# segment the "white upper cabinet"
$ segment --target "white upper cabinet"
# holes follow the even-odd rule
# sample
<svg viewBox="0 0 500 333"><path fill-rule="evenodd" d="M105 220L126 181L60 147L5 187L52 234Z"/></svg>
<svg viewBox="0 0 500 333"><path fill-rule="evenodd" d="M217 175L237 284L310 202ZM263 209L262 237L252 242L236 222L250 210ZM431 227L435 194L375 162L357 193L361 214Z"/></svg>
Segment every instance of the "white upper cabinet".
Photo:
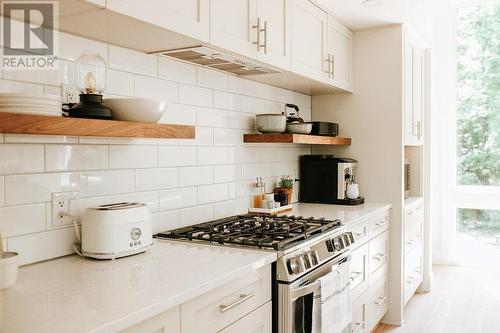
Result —
<svg viewBox="0 0 500 333"><path fill-rule="evenodd" d="M257 59L278 67L289 70L291 61L290 52L290 12L291 6L289 0L256 0L257 4L257 18L259 21L261 32L259 39L264 48L260 47L257 55Z"/></svg>
<svg viewBox="0 0 500 333"><path fill-rule="evenodd" d="M353 32L351 31L342 24L332 17L328 18L327 42L328 54L327 58L330 59L328 80L331 84L344 90L352 92L353 90Z"/></svg>
<svg viewBox="0 0 500 333"><path fill-rule="evenodd" d="M325 81L328 77L330 60L328 59L327 42L327 35L328 15L322 10L307 0L291 0L292 4L292 14L291 21L292 27L291 31L292 37L292 61L291 66L292 72L320 81Z"/></svg>
<svg viewBox="0 0 500 333"><path fill-rule="evenodd" d="M211 44L266 63L285 69L289 69L290 65L289 20L289 6L287 0L210 0L210 40Z"/></svg>
<svg viewBox="0 0 500 333"><path fill-rule="evenodd" d="M210 43L214 45L255 59L257 55L257 34L256 4L255 0L210 0Z"/></svg>
<svg viewBox="0 0 500 333"><path fill-rule="evenodd" d="M158 26L194 38L207 42L209 41L209 0L150 0L146 1L142 0L107 0L106 4L106 8L120 13Z"/></svg>
<svg viewBox="0 0 500 333"><path fill-rule="evenodd" d="M425 91L425 50L413 35L409 31L405 30L404 47L404 121L405 145L421 145L423 142L423 116L425 101L424 95Z"/></svg>

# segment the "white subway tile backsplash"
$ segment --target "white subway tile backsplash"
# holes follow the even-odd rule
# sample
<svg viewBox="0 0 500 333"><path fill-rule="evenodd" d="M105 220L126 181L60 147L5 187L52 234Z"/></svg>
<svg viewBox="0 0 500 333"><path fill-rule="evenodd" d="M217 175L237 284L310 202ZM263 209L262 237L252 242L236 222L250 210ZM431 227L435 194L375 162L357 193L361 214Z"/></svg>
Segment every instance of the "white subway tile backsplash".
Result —
<svg viewBox="0 0 500 333"><path fill-rule="evenodd" d="M205 68L201 67L197 67L197 85L200 87L223 90L227 90L228 86L228 75L224 73Z"/></svg>
<svg viewBox="0 0 500 333"><path fill-rule="evenodd" d="M227 121L228 111L220 109L216 109L201 107L197 107L197 120L196 124L199 126L214 127L227 127Z"/></svg>
<svg viewBox="0 0 500 333"><path fill-rule="evenodd" d="M157 146L119 145L115 145L113 146L109 146L109 167L113 169L130 168L145 168L156 167L158 164L158 148Z"/></svg>
<svg viewBox="0 0 500 333"><path fill-rule="evenodd" d="M55 192L60 192L77 191L79 187L79 180L78 173L68 172L63 173L56 173L34 174L18 175L6 176L5 181L6 205L19 205L37 202L46 202L51 201L51 195Z"/></svg>
<svg viewBox="0 0 500 333"><path fill-rule="evenodd" d="M197 202L197 191L196 187L190 187L186 188L180 188L168 190L160 191L159 194L159 210L168 210L196 206Z"/></svg>
<svg viewBox="0 0 500 333"><path fill-rule="evenodd" d="M159 122L160 123L168 124L191 125L196 125L196 106L192 105L186 105L174 103L168 103L167 107Z"/></svg>
<svg viewBox="0 0 500 333"><path fill-rule="evenodd" d="M229 156L227 147L197 147L197 157L198 165L209 165L224 164L228 163Z"/></svg>
<svg viewBox="0 0 500 333"><path fill-rule="evenodd" d="M228 91L239 94L243 95L252 96L254 95L254 91L255 83L252 81L248 80L235 76L230 75L229 77L228 75Z"/></svg>
<svg viewBox="0 0 500 333"><path fill-rule="evenodd" d="M196 147L186 146L164 146L158 147L159 159L159 167L178 166L191 166L196 165L197 158L197 154Z"/></svg>
<svg viewBox="0 0 500 333"><path fill-rule="evenodd" d="M41 135L19 134L5 134L5 142L8 143L39 143L37 144L44 143L67 143L74 144L78 143L78 137L73 136L51 135Z"/></svg>
<svg viewBox="0 0 500 333"><path fill-rule="evenodd" d="M132 138L116 137L100 137L84 136L80 136L79 139L79 143L82 144L97 144L118 145L130 145L134 144L134 139Z"/></svg>
<svg viewBox="0 0 500 333"><path fill-rule="evenodd" d="M86 38L79 37L62 32L59 32L59 57L64 59L71 60L75 60L81 56L84 52L88 52L90 50L97 52L99 56L103 58L107 63L108 59L108 44L96 41L91 40Z"/></svg>
<svg viewBox="0 0 500 333"><path fill-rule="evenodd" d="M148 76L156 77L157 71L157 63L158 59L157 56L144 54L145 53L120 47L113 45L109 45L109 68L129 72L131 72Z"/></svg>
<svg viewBox="0 0 500 333"><path fill-rule="evenodd" d="M108 167L108 146L102 145L47 145L45 148L45 167L46 171L77 170L82 170L105 169Z"/></svg>
<svg viewBox="0 0 500 333"><path fill-rule="evenodd" d="M276 99L276 88L272 86L258 82L254 83L255 88L254 92L254 96L259 98L272 100Z"/></svg>
<svg viewBox="0 0 500 333"><path fill-rule="evenodd" d="M228 200L228 184L211 184L213 185L198 186L198 204L204 204L223 201Z"/></svg>
<svg viewBox="0 0 500 333"><path fill-rule="evenodd" d="M125 72L116 70L108 69L107 72L107 76L106 93L127 96L134 96L134 75L130 73Z"/></svg>
<svg viewBox="0 0 500 333"><path fill-rule="evenodd" d="M136 191L142 191L155 190L175 187L178 186L178 168L152 168L150 169L138 169L135 171Z"/></svg>
<svg viewBox="0 0 500 333"><path fill-rule="evenodd" d="M133 96L168 101L168 106L159 123L190 125L196 126L196 137L192 139L169 139L55 136L0 134L0 227L3 232L6 216L9 222L4 240L8 249L21 252L21 263L25 264L73 253L74 228L53 227L51 223L51 193L70 190L80 190L80 199L71 204L71 214L81 217L87 207L126 201L144 202L152 210L153 231L157 232L230 215L246 213L251 204L252 183L256 177L264 177L270 192L282 174L289 174L297 178L299 156L312 152L310 146L264 145L243 144L243 134L253 132L256 113L282 113L285 103L299 104L301 116L310 121L311 97L305 95L163 57L145 55L140 52L61 33L61 59L58 73L7 73L0 81L0 92L16 92L61 94L61 84L76 85L76 59L86 50L96 50L107 63L107 85L105 97Z"/></svg>
<svg viewBox="0 0 500 333"><path fill-rule="evenodd" d="M179 186L189 186L209 184L213 183L213 166L200 166L198 167L183 167L179 168Z"/></svg>
<svg viewBox="0 0 500 333"><path fill-rule="evenodd" d="M45 204L36 204L21 206L17 206L0 208L0 229L2 232L2 237L10 237L19 235L44 231L46 227L46 221Z"/></svg>
<svg viewBox="0 0 500 333"><path fill-rule="evenodd" d="M214 101L213 99L214 108L226 109L229 110L240 111L242 102L242 96L228 92L214 90L213 94Z"/></svg>
<svg viewBox="0 0 500 333"><path fill-rule="evenodd" d="M194 85L196 84L196 66L179 61L164 57L159 57L159 64L158 77L162 79L183 83Z"/></svg>
<svg viewBox="0 0 500 333"><path fill-rule="evenodd" d="M215 165L214 168L214 183L232 182L243 179L243 167L240 165Z"/></svg>
<svg viewBox="0 0 500 333"><path fill-rule="evenodd" d="M180 211L180 226L186 226L211 220L214 218L214 208L213 204L208 204L210 205L205 205L188 208L182 209Z"/></svg>
<svg viewBox="0 0 500 333"><path fill-rule="evenodd" d="M135 97L139 97L160 100L164 100L168 102L178 102L179 97L178 96L178 84L170 81L160 80L153 78L140 75L135 75Z"/></svg>
<svg viewBox="0 0 500 333"><path fill-rule="evenodd" d="M178 228L180 227L179 216L179 210L172 210L168 211L163 211L152 214L152 232L155 233L162 232Z"/></svg>
<svg viewBox="0 0 500 333"><path fill-rule="evenodd" d="M42 145L7 144L2 144L0 147L0 174L26 173L35 172L43 172L44 168L44 146Z"/></svg>
<svg viewBox="0 0 500 333"><path fill-rule="evenodd" d="M208 89L189 85L181 84L179 86L179 103L199 106L212 107L213 105L213 90Z"/></svg>
<svg viewBox="0 0 500 333"><path fill-rule="evenodd" d="M74 228L70 226L70 228L59 229L33 234L9 238L8 241L8 250L20 253L19 254L19 265L25 265L44 260L60 257L74 253L73 244L77 241L76 238Z"/></svg>
<svg viewBox="0 0 500 333"><path fill-rule="evenodd" d="M135 188L134 175L134 170L108 170L104 171L89 171L80 173L80 197L85 198L85 197L100 196L125 193L134 192Z"/></svg>

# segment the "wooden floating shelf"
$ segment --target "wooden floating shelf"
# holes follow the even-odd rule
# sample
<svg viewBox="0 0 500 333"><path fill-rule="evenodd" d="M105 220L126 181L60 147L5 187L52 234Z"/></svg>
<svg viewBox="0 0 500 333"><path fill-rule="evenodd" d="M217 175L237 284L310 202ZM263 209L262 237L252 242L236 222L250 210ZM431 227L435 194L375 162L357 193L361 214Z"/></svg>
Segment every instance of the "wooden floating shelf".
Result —
<svg viewBox="0 0 500 333"><path fill-rule="evenodd" d="M286 143L301 144L322 145L326 145L347 146L351 144L351 138L332 137L326 136L307 135L301 134L295 134L286 133L282 134L244 134L244 143Z"/></svg>
<svg viewBox="0 0 500 333"><path fill-rule="evenodd" d="M0 112L0 133L25 134L52 135L86 136L127 137L150 138L168 138L191 139L195 139L195 127L193 126L162 124L109 120L104 120L77 118L30 115L11 113L4 113Z"/></svg>

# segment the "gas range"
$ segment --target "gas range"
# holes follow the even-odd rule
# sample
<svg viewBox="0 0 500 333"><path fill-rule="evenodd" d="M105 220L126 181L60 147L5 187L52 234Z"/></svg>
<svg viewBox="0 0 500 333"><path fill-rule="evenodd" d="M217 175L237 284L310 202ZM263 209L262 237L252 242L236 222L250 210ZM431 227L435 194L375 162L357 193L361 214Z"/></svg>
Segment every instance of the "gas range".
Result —
<svg viewBox="0 0 500 333"><path fill-rule="evenodd" d="M299 216L257 216L249 214L229 217L195 225L159 233L154 236L155 238L197 242L225 246L233 246L277 252L278 259L276 263L276 271L275 276L276 280L290 282L295 280L334 258L345 253L354 241L352 233L344 231L344 227L339 219L331 220L323 218L306 218Z"/></svg>

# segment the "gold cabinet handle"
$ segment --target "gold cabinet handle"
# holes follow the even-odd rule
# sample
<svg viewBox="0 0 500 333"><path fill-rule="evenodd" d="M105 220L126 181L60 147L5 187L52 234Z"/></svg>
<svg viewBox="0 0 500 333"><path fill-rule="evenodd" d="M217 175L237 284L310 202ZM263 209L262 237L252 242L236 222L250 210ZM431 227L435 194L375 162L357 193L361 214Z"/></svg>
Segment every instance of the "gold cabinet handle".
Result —
<svg viewBox="0 0 500 333"><path fill-rule="evenodd" d="M255 296L254 292L249 294L240 294L238 300L228 305L222 304L219 306L220 312L223 313L231 309L248 300Z"/></svg>
<svg viewBox="0 0 500 333"><path fill-rule="evenodd" d="M267 44L268 40L267 35L267 21L264 21L264 29L263 27L262 31L264 34L264 44L262 46L264 49L264 53L267 54Z"/></svg>
<svg viewBox="0 0 500 333"><path fill-rule="evenodd" d="M328 53L328 58L324 60L328 63L328 70L324 72L327 74L328 74L329 79L331 76L331 55L332 54Z"/></svg>
<svg viewBox="0 0 500 333"><path fill-rule="evenodd" d="M331 57L330 63L331 61L330 71L332 72L330 72L332 80L334 77L334 54L331 54L330 59Z"/></svg>

